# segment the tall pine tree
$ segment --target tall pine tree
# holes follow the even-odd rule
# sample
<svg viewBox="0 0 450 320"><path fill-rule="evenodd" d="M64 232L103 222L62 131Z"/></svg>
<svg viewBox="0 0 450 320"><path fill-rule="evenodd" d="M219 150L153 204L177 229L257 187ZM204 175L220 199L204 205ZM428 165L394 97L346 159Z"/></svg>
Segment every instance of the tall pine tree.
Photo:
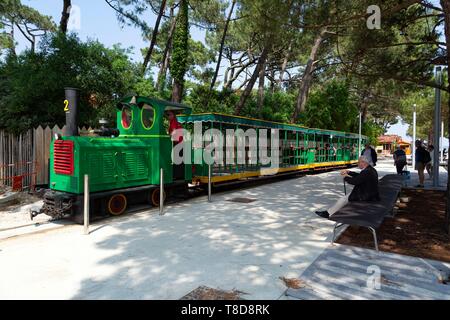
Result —
<svg viewBox="0 0 450 320"><path fill-rule="evenodd" d="M170 68L170 72L174 82L173 84L172 101L177 102L181 102L183 94L184 84L184 77L187 71L188 51L189 28L188 15L188 0L180 0L180 8L176 19L177 23L173 39L172 59Z"/></svg>

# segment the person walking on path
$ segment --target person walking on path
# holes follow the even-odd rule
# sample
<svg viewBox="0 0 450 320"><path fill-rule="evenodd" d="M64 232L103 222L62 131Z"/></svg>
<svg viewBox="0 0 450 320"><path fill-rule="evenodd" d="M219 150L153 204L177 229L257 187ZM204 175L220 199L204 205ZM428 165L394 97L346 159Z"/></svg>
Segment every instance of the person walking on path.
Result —
<svg viewBox="0 0 450 320"><path fill-rule="evenodd" d="M419 184L415 186L418 188L423 188L424 186L424 171L427 163L431 161L431 158L429 153L423 146L421 141L420 140L416 140L415 144L416 148L415 159L415 169L417 170L419 178Z"/></svg>
<svg viewBox="0 0 450 320"><path fill-rule="evenodd" d="M399 146L398 146L396 151L393 153L394 163L395 167L396 165L397 174L402 174L403 170L403 169L407 163L405 150Z"/></svg>

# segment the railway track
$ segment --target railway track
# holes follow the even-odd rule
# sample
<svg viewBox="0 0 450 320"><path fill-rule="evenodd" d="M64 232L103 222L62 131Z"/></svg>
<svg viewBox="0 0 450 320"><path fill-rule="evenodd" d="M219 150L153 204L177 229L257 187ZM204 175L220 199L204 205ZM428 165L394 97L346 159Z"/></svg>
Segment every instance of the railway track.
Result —
<svg viewBox="0 0 450 320"><path fill-rule="evenodd" d="M312 172L295 172L287 173L271 176L265 176L252 178L248 178L212 186L213 196L214 199L214 194L223 194L241 189L242 190L253 188L258 186L277 182L305 176L306 174L312 175L320 173L327 172L339 169L340 168L327 168L323 170ZM13 237L23 236L47 231L56 230L72 226L78 226L80 225L70 220L70 216L65 218L53 219L43 222L31 223L0 229L0 241ZM167 198L164 205L171 205L179 203L204 196L207 196L207 188L195 187L190 187L188 192L182 195L173 195ZM146 210L158 210L158 207L150 207L147 205L134 205L129 208L126 213L120 216L110 216L97 219L91 222L91 226L95 226L99 222L104 223L110 221L117 221L117 219L126 218ZM42 229L22 234L19 231L17 234L2 238L2 234L13 231L33 227L33 226L37 227L54 224L59 221L64 222L52 228Z"/></svg>

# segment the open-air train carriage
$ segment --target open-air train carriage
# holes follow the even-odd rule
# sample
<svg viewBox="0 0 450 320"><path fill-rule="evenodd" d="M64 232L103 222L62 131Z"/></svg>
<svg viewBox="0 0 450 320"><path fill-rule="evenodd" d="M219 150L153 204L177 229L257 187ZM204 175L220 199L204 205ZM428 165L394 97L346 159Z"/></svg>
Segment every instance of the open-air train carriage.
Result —
<svg viewBox="0 0 450 320"><path fill-rule="evenodd" d="M201 123L203 132L213 128L220 131L223 137L222 163L214 163L213 168L213 175L212 179L214 183L258 176L265 173L282 173L296 171L305 171L329 168L335 168L356 164L358 157L358 150L359 136L355 134L329 130L309 128L297 125L280 123L245 117L214 113L179 115L178 120L192 132L195 123ZM231 152L227 144L226 133L229 128L235 132L240 129L244 131L254 129L258 138L261 130L265 130L267 134L268 153L272 152L271 140L274 130L278 130L279 144L278 142L279 167L275 170L266 170L271 165L263 165L259 158L252 162L249 155L250 149L248 138L245 147L245 165L237 162L238 144L235 140L230 147L235 149L230 163L227 162L226 151ZM193 181L208 183L208 166L204 161L200 164L196 164L194 168ZM200 145L193 144L193 153L203 153L203 148L211 142L207 141ZM366 142L367 138L362 136L362 145ZM257 152L259 149L259 139L257 139ZM255 155L258 157L259 152Z"/></svg>

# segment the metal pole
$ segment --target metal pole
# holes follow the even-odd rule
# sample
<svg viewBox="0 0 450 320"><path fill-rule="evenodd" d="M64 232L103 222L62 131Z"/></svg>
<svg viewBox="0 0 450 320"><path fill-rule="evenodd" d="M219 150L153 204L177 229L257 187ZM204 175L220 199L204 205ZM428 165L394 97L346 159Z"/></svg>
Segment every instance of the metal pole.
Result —
<svg viewBox="0 0 450 320"><path fill-rule="evenodd" d="M85 174L84 177L84 234L87 235L89 234L89 179L87 174Z"/></svg>
<svg viewBox="0 0 450 320"><path fill-rule="evenodd" d="M208 202L211 202L211 191L212 187L211 186L211 178L212 174L211 165L210 163L208 166Z"/></svg>
<svg viewBox="0 0 450 320"><path fill-rule="evenodd" d="M440 162L443 162L444 160L444 147L443 149L444 141L444 121L442 121L441 124L441 132L440 149L441 149L440 156Z"/></svg>
<svg viewBox="0 0 450 320"><path fill-rule="evenodd" d="M161 168L160 171L160 207L160 215L163 215L164 207L164 177L163 168Z"/></svg>
<svg viewBox="0 0 450 320"><path fill-rule="evenodd" d="M413 107L413 134L412 151L413 149L412 158L412 165L413 171L415 168L415 159L416 149L415 145L416 137L416 104L414 104Z"/></svg>
<svg viewBox="0 0 450 320"><path fill-rule="evenodd" d="M359 132L358 149L358 159L361 153L362 131L362 114L360 110L359 115Z"/></svg>
<svg viewBox="0 0 450 320"><path fill-rule="evenodd" d="M433 186L438 188L439 184L439 167L440 163L439 159L440 141L439 142L440 137L441 115L441 93L439 88L435 88L435 99L434 122L434 149L433 170L432 174L433 178ZM439 87L441 84L441 67L436 67L436 83Z"/></svg>

